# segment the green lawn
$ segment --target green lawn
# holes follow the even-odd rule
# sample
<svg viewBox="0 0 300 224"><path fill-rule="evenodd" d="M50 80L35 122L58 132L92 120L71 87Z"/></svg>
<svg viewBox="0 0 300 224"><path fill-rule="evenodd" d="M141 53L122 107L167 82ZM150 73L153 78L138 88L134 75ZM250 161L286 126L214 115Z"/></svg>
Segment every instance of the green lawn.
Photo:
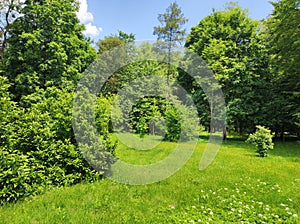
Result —
<svg viewBox="0 0 300 224"><path fill-rule="evenodd" d="M206 141L200 141L191 158L182 169L167 179L153 184L140 186L122 185L107 178L92 184L81 184L71 187L51 190L44 194L12 205L3 206L0 210L0 223L141 223L256 223L299 223L300 207L300 142L288 143L276 143L275 148L266 159L257 157L252 146L240 141L229 141L224 143L213 163L204 171L199 171L199 161L206 145ZM153 163L162 159L170 153L174 147L174 143L161 142L152 150L135 150L127 148L123 145L118 148L117 155L125 161L137 164ZM184 147L191 147L187 142Z"/></svg>

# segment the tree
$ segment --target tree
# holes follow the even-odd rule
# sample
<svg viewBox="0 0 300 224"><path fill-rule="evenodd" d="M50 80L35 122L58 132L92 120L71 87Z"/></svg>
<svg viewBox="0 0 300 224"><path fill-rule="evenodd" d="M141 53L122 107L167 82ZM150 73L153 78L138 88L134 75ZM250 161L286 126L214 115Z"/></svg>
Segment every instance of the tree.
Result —
<svg viewBox="0 0 300 224"><path fill-rule="evenodd" d="M30 94L40 88L44 89L50 86L56 86L60 88L65 88L73 90L81 74L95 58L96 54L95 50L90 46L90 42L86 40L83 34L84 26L80 24L76 14L78 7L77 1L73 0L64 1L62 0L27 0L20 11L22 15L11 24L10 33L8 40L9 47L7 51L8 56L6 60L5 73L12 85L11 90L16 100L19 100L22 96Z"/></svg>
<svg viewBox="0 0 300 224"><path fill-rule="evenodd" d="M300 67L299 63L300 59L300 27L299 23L300 15L300 0L282 0L277 2L272 3L274 7L274 10L271 17L266 21L266 38L268 42L269 50L271 57L271 71L273 75L273 88L275 99L273 104L276 109L272 115L275 115L277 120L275 128L276 132L280 132L282 138L284 133L284 132L295 133L300 132L299 123L299 115L300 111L299 107L300 103Z"/></svg>
<svg viewBox="0 0 300 224"><path fill-rule="evenodd" d="M171 54L172 50L177 46L177 44L182 42L185 38L185 29L183 29L183 25L188 21L184 16L181 10L176 2L172 3L171 3L164 14L160 14L158 15L158 19L161 25L162 26L158 26L154 27L154 31L153 34L158 36L157 37L157 41L158 40L157 44L160 49L164 51L165 49L167 52L167 57L168 57L167 61L169 65L169 67L167 77L169 80L171 73L171 67L170 65L172 61Z"/></svg>
<svg viewBox="0 0 300 224"><path fill-rule="evenodd" d="M115 47L117 47L123 44L129 44L134 42L135 40L135 35L131 33L129 34L126 33L122 31L118 31L118 34L105 37L103 40L99 40L97 43L98 50L98 54L102 54L103 52L111 50Z"/></svg>
<svg viewBox="0 0 300 224"><path fill-rule="evenodd" d="M1 65L4 65L4 53L7 47L7 40L11 26L11 25L15 19L19 16L19 13L18 13L22 6L22 1L18 0L4 0L0 2L0 57Z"/></svg>
<svg viewBox="0 0 300 224"><path fill-rule="evenodd" d="M185 46L195 52L202 57L213 71L217 80L221 84L227 105L227 124L240 134L251 131L255 128L255 124L261 122L265 104L269 99L267 91L269 80L267 53L265 49L265 45L258 33L260 26L259 22L253 20L248 17L247 11L242 9L236 3L229 3L224 11L215 11L210 15L201 20L199 24L191 29L191 33L188 36ZM207 103L201 91L195 91L195 95L199 104L198 109L207 108ZM200 109L198 113L204 113Z"/></svg>

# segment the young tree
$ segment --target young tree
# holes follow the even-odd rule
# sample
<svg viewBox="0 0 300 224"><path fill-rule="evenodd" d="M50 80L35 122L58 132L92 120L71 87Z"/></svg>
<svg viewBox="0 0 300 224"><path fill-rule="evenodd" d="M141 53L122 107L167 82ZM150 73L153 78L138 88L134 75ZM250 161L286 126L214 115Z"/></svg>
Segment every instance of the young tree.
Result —
<svg viewBox="0 0 300 224"><path fill-rule="evenodd" d="M34 92L39 88L45 89L49 86L56 86L60 88L65 88L73 90L80 76L80 73L95 59L96 53L84 36L82 32L84 30L84 26L80 24L76 14L78 8L78 4L76 0L27 0L20 11L22 15L12 23L10 30L10 35L8 39L9 48L7 50L7 56L5 70L5 74L9 79L12 84L11 89L15 99L19 100L22 96L30 94Z"/></svg>

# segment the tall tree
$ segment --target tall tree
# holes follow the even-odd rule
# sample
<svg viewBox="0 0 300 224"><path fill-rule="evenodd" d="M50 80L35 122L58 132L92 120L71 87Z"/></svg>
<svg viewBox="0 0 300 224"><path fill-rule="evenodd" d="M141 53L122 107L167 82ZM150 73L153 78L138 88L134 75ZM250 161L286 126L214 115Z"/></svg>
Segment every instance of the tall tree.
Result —
<svg viewBox="0 0 300 224"><path fill-rule="evenodd" d="M271 59L271 66L274 77L274 87L275 99L273 104L276 109L274 113L276 116L276 131L281 133L282 138L284 132L288 132L293 133L300 132L300 72L300 40L300 0L283 0L273 3L274 9L272 15L268 20L266 24L267 28L267 39L269 43Z"/></svg>
<svg viewBox="0 0 300 224"><path fill-rule="evenodd" d="M236 3L229 3L224 11L215 11L210 15L201 20L197 26L193 27L187 39L186 46L201 56L206 61L208 66L212 69L223 90L227 106L227 124L238 132L251 131L255 128L255 124L262 123L263 119L260 114L263 114L265 101L269 99L266 89L268 85L269 74L267 69L268 65L267 55L264 49L264 44L258 34L259 27L259 23L249 18L246 10L241 9ZM207 108L207 103L202 93L198 91L195 95L197 98L199 109ZM198 112L203 113L203 111Z"/></svg>
<svg viewBox="0 0 300 224"><path fill-rule="evenodd" d="M23 96L35 92L39 87L44 89L50 86L55 86L62 88L74 89L80 75L90 63L94 60L96 53L84 36L82 32L84 30L84 26L80 24L76 14L78 7L78 2L74 0L26 0L24 7L20 10L21 16L12 23L8 42L9 46L8 50L8 57L6 62L5 73L8 77L12 85L11 90L17 100Z"/></svg>
<svg viewBox="0 0 300 224"><path fill-rule="evenodd" d="M154 31L153 34L158 36L157 37L157 44L160 49L164 51L166 50L167 52L167 59L169 66L167 77L169 80L171 73L171 67L170 65L172 61L171 54L173 49L180 43L185 39L185 29L183 29L183 25L188 21L184 16L180 8L176 2L173 3L171 3L164 14L160 14L158 15L158 19L160 23L160 26L158 26L154 27Z"/></svg>

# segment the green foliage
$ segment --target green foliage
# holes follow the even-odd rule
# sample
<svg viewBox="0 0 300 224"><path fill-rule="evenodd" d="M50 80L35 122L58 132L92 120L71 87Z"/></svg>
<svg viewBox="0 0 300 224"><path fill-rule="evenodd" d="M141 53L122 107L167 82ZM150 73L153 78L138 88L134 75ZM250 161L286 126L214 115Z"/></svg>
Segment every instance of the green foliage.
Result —
<svg viewBox="0 0 300 224"><path fill-rule="evenodd" d="M174 107L170 105L166 111L166 126L167 126L166 130L166 134L165 139L172 142L177 142L180 138L181 130L181 125L180 114L178 110Z"/></svg>
<svg viewBox="0 0 300 224"><path fill-rule="evenodd" d="M296 134L300 131L296 114L300 112L299 106L300 98L300 67L298 62L300 61L300 41L299 43L300 35L299 17L300 18L299 0L279 0L281 1L272 2L274 9L271 17L268 18L265 24L265 38L268 44L268 48L270 56L270 66L273 77L272 81L273 85L272 91L274 95L271 106L272 109L269 118L274 120L273 128L277 133L281 133L282 138L285 132L292 134Z"/></svg>
<svg viewBox="0 0 300 224"><path fill-rule="evenodd" d="M18 113L15 104L11 101L10 96L8 90L9 86L7 78L5 77L0 76L0 147L9 146L11 145L12 136L14 132L13 131L13 124L14 120L18 117Z"/></svg>
<svg viewBox="0 0 300 224"><path fill-rule="evenodd" d="M120 113L120 109L116 106L118 106L118 97L116 96L109 96L105 97L101 95L101 96L98 97L96 105L95 114L95 122L98 133L99 132L101 140L104 144L110 153L114 154L115 149L117 146L117 142L113 140L111 136L111 132L113 132L115 126L119 126L117 125L122 122L122 118Z"/></svg>
<svg viewBox="0 0 300 224"><path fill-rule="evenodd" d="M130 128L136 133L143 137L148 134L166 136L163 138L167 141L175 142L179 140L186 141L199 134L195 129L195 127L198 127L199 123L198 119L192 114L192 110L186 106L180 104L172 105L165 99L157 97L145 97L137 102L133 107L130 113Z"/></svg>
<svg viewBox="0 0 300 224"><path fill-rule="evenodd" d="M96 170L101 174L105 172L109 171L110 165L115 161L113 156L115 147L116 147L116 142L111 139L108 133L108 127L110 107L106 108L106 105L110 104L110 102L100 97L97 104L97 96L93 95L89 92L86 87L80 87L75 94L73 105L73 125L74 131L79 148L86 161ZM96 130L98 125L98 131Z"/></svg>
<svg viewBox="0 0 300 224"><path fill-rule="evenodd" d="M130 124L130 128L135 132L141 135L151 134L153 135L158 134L163 135L164 131L159 123L159 119L157 118L163 118L165 114L166 108L168 104L165 99L163 99L159 97L146 97L141 99L135 104L130 112L129 119ZM154 120L158 121L158 123L154 121Z"/></svg>
<svg viewBox="0 0 300 224"><path fill-rule="evenodd" d="M95 58L96 52L91 46L82 33L84 26L80 24L76 16L77 6L77 1L73 0L64 1L62 0L47 1L27 0L19 13L24 14L14 21L11 25L9 33L7 55L4 71L12 85L10 89L16 100L20 100L22 96L31 94L39 88L44 89L49 86L55 86L73 91L80 75Z"/></svg>
<svg viewBox="0 0 300 224"><path fill-rule="evenodd" d="M15 19L19 16L19 12L24 3L22 0L2 0L0 3L0 66L3 66L5 63L5 55L8 45L7 40L9 36L9 32L11 24L13 23Z"/></svg>
<svg viewBox="0 0 300 224"><path fill-rule="evenodd" d="M254 129L254 124L259 121L263 123L267 120L262 113L266 111L265 106L269 99L271 99L266 88L270 87L270 83L268 69L268 58L264 43L258 32L260 25L258 22L248 17L247 11L242 9L235 3L229 3L224 11L214 11L211 15L207 16L197 25L192 28L190 33L187 38L185 46L200 56L206 61L207 65L213 72L217 80L221 85L227 105L227 122L228 126L232 126L236 132L242 133L244 132L248 133ZM199 115L204 114L207 120L210 110L214 110L216 106L210 102L210 108L208 105L207 98L201 89L191 86L194 90L193 94L197 104ZM209 122L202 118L207 129L209 129ZM207 80L204 76L200 82L207 83ZM210 88L214 89L214 85Z"/></svg>
<svg viewBox="0 0 300 224"><path fill-rule="evenodd" d="M24 97L20 103L25 109L14 110L15 115L10 118L6 116L7 119L15 119L4 129L1 128L2 136L6 137L6 141L1 141L1 184L1 203L8 201L13 201L40 192L48 186L64 186L78 183L84 180L89 181L96 180L99 175L93 170L83 156L81 151L75 144L75 139L72 127L72 105L73 95L67 91L52 87ZM6 117L4 115L1 119Z"/></svg>
<svg viewBox="0 0 300 224"><path fill-rule="evenodd" d="M249 135L247 142L254 144L256 148L256 152L258 153L260 157L267 157L268 153L268 150L272 150L274 146L273 142L272 141L273 135L269 129L259 125L255 127L257 128L257 129L255 133Z"/></svg>
<svg viewBox="0 0 300 224"><path fill-rule="evenodd" d="M158 36L157 37L158 41L162 41L157 44L160 44L162 48L167 48L168 52L171 52L171 49L179 43L183 41L185 35L185 31L182 27L187 21L187 20L184 16L180 8L176 2L172 3L171 3L164 14L160 14L158 15L158 19L162 26L158 26L154 27L154 31L153 34Z"/></svg>
<svg viewBox="0 0 300 224"><path fill-rule="evenodd" d="M118 35L113 35L105 37L103 40L99 40L97 43L98 49L98 54L100 54L100 56L103 52L111 50L114 48L124 44L129 44L134 42L135 40L135 35L131 33L129 34L126 33L122 31L118 31Z"/></svg>
<svg viewBox="0 0 300 224"><path fill-rule="evenodd" d="M8 202L12 202L22 198L30 196L40 192L44 190L44 186L46 183L47 175L46 177L43 168L45 168L34 159L16 150L12 151L6 148L0 148L0 205Z"/></svg>
<svg viewBox="0 0 300 224"><path fill-rule="evenodd" d="M80 151L75 145L75 140L72 128L72 106L73 94L69 93L65 90L60 90L52 86L44 91L40 91L28 96L20 103L25 106L30 105L22 113L16 123L16 138L14 142L13 148L22 152L35 160L45 168L44 172L47 177L48 184L53 185L66 185L79 182L85 179L93 179L94 173L82 156Z"/></svg>

